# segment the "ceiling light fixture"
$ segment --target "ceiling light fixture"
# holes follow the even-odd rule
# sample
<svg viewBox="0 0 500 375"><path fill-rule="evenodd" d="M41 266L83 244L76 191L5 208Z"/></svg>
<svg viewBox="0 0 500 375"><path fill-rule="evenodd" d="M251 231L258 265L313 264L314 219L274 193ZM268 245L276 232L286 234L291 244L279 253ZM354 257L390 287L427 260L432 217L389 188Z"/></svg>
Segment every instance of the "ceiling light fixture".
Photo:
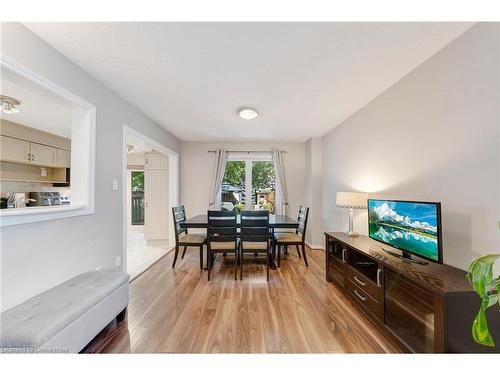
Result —
<svg viewBox="0 0 500 375"><path fill-rule="evenodd" d="M240 107L242 108L238 108L237 113L240 118L246 120L250 120L254 119L259 115L258 111L254 108L248 107Z"/></svg>
<svg viewBox="0 0 500 375"><path fill-rule="evenodd" d="M8 114L17 113L20 111L17 107L22 103L20 101L14 98L2 95L0 95L0 105L1 111Z"/></svg>

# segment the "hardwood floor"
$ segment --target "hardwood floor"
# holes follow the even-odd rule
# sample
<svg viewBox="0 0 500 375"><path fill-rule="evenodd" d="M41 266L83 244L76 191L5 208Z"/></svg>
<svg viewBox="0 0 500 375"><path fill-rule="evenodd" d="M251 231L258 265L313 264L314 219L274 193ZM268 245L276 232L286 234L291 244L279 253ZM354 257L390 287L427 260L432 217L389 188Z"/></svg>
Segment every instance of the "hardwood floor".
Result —
<svg viewBox="0 0 500 375"><path fill-rule="evenodd" d="M291 248L290 255L282 257L281 269L271 271L271 280L266 283L265 262L264 257L256 258L250 256L245 259L244 281L235 281L233 258L217 256L212 280L208 283L206 271L200 271L197 248L189 248L184 259L178 261L175 269L171 268L173 253L169 254L131 283L130 288L130 300L127 319L121 324L112 323L86 348L85 352L182 353L330 353L403 352L402 346L371 322L332 284L324 280L324 251L307 249L309 269Z"/></svg>

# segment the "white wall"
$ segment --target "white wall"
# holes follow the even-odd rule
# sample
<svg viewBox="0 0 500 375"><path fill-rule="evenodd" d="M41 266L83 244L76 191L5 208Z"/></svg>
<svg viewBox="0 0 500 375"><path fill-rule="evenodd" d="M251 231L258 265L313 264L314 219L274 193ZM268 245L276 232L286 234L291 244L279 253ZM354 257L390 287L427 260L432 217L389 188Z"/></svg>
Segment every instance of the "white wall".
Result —
<svg viewBox="0 0 500 375"><path fill-rule="evenodd" d="M322 140L319 138L312 138L307 141L305 145L306 150L305 155L305 163L306 167L305 178L305 204L310 208L308 224L306 234L306 243L313 248L324 248L324 239L322 217L322 196L321 192L322 186Z"/></svg>
<svg viewBox="0 0 500 375"><path fill-rule="evenodd" d="M288 152L284 156L285 169L289 198L289 216L297 217L299 205L304 204L305 154L305 144L301 143L273 144L244 142L217 143L203 142L182 142L181 146L180 169L181 192L180 197L180 204L184 204L188 217L207 212L208 206L210 186L214 164L214 154L207 151L222 148L230 150L243 150L270 151L273 146Z"/></svg>
<svg viewBox="0 0 500 375"><path fill-rule="evenodd" d="M1 252L0 257L1 281L0 310L4 311L30 297L82 272L92 270L99 266L103 269L115 268L115 259L122 254L123 223L122 218L122 191L112 191L112 178L122 182L122 126L126 124L171 149L175 151L179 151L179 144L177 139L101 84L23 26L16 23L2 23L1 44L1 53L96 106L97 110L96 137L96 214L65 219L6 227L1 228Z"/></svg>
<svg viewBox="0 0 500 375"><path fill-rule="evenodd" d="M323 217L326 230L345 230L347 226L347 210L335 208L335 192L346 190L371 192L373 196L379 197L442 202L444 262L463 269L467 268L471 260L478 255L500 251L500 232L498 226L500 207L499 68L499 24L478 24L461 36L323 138ZM367 218L364 212L356 217L355 229L363 233L367 233Z"/></svg>

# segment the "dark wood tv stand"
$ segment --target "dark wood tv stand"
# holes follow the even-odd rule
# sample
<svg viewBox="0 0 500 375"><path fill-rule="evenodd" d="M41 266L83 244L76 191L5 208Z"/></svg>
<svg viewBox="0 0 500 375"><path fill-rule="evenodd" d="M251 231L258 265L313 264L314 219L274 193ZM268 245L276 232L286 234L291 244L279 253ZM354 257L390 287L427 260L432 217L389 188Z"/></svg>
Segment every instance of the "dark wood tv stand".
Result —
<svg viewBox="0 0 500 375"><path fill-rule="evenodd" d="M326 280L336 283L365 314L388 331L411 352L430 353L439 353L500 352L500 313L493 308L488 313L488 320L490 331L497 344L494 348L485 347L474 342L471 333L472 323L481 301L465 278L466 272L450 266L431 262L425 265L409 262L391 255L382 250L382 246L396 252L398 250L373 240L366 236L350 237L340 232L325 232L326 264Z"/></svg>

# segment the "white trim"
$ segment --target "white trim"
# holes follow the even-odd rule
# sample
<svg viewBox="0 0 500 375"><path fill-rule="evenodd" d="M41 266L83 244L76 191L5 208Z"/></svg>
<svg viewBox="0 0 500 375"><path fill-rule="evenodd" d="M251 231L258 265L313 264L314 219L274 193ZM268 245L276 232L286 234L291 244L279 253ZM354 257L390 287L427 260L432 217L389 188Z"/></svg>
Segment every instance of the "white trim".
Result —
<svg viewBox="0 0 500 375"><path fill-rule="evenodd" d="M81 148L81 155L78 151L74 152L72 142L72 159L71 164L72 168L79 163L86 172L78 175L71 174L71 182L70 186L72 198L72 202L69 206L53 207L34 207L18 209L0 210L0 227L35 222L50 220L83 215L89 215L95 213L95 155L96 121L96 107L90 103L75 95L51 81L4 55L0 55L0 66L10 70L34 83L74 104L82 110L79 115L81 123L86 124L79 129L81 136L88 140L88 144ZM84 186L83 190L77 187L75 192L75 186ZM72 123L72 131L74 128Z"/></svg>
<svg viewBox="0 0 500 375"><path fill-rule="evenodd" d="M311 244L307 241L305 241L305 243L309 248L314 249L319 249L324 251L325 250L324 245L313 245Z"/></svg>
<svg viewBox="0 0 500 375"><path fill-rule="evenodd" d="M127 209L127 192L126 188L127 180L127 144L130 138L139 139L153 149L169 157L169 206L172 207L179 204L179 154L163 145L148 137L136 130L124 124L123 127L122 150L122 233L122 271L127 273L127 234L128 230ZM169 221L169 249L174 246L175 237L173 233L173 225L171 215L169 211L168 215Z"/></svg>
<svg viewBox="0 0 500 375"><path fill-rule="evenodd" d="M18 63L14 60L0 53L0 63L9 69L13 70L15 73L19 74L28 79L33 81L37 84L51 91L56 95L61 96L70 101L73 102L79 106L88 109L94 109L95 111L95 106L81 98L75 95L69 91L61 87L39 74L33 71Z"/></svg>

